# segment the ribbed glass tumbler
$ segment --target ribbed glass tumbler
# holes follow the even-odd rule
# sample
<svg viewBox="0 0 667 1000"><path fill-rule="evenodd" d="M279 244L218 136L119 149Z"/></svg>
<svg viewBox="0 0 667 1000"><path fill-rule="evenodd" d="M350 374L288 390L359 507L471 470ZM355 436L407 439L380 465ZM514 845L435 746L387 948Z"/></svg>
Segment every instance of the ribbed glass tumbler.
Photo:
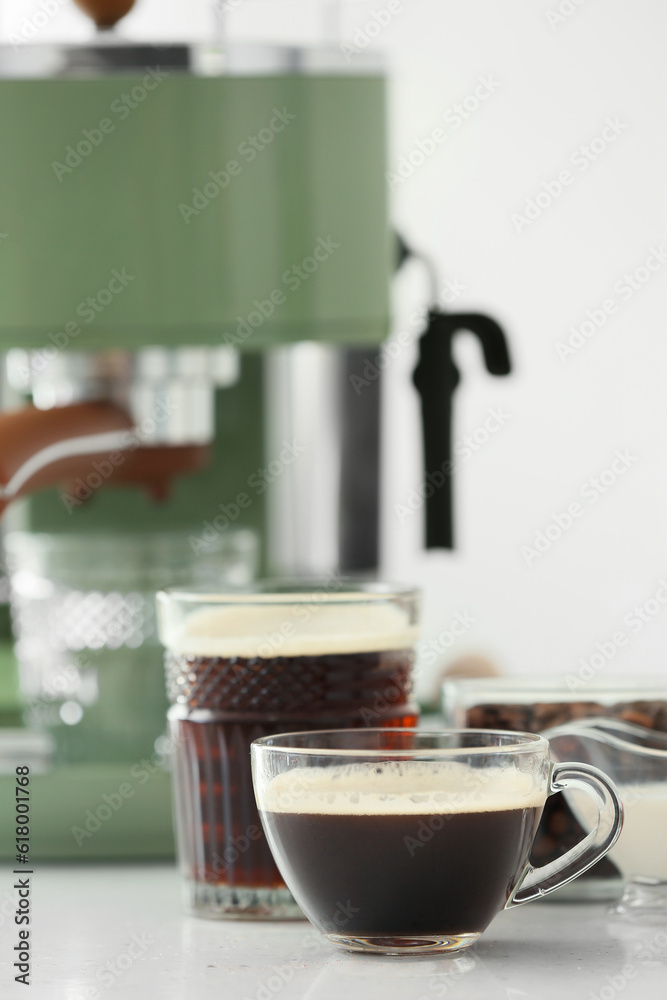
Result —
<svg viewBox="0 0 667 1000"><path fill-rule="evenodd" d="M177 840L187 910L202 916L282 919L302 916L276 867L263 833L253 793L249 745L257 738L282 732L372 726L410 727L417 722L417 710L410 700L414 642L417 636L418 598L413 590L376 584L345 584L334 578L327 581L264 582L249 593L162 592L158 597L160 634L165 648L171 741L174 746L174 779Z"/></svg>

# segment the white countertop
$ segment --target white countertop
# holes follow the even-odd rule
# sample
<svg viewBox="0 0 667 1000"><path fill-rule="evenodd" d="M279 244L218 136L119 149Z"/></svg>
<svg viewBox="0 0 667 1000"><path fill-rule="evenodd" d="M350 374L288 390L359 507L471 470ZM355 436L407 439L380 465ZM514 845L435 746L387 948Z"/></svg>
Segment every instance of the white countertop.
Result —
<svg viewBox="0 0 667 1000"><path fill-rule="evenodd" d="M0 996L25 996L33 1000L100 1000L121 996L125 1000L275 1000L436 1000L450 998L557 1000L657 1000L667 995L667 922L651 926L634 925L607 916L605 904L534 903L499 915L475 947L459 956L417 959L351 955L333 948L306 923L214 922L181 915L178 876L172 866L42 866L33 873L32 988L24 994L13 980L11 951L16 931L5 904L0 919ZM12 900L12 874L6 872L2 898Z"/></svg>

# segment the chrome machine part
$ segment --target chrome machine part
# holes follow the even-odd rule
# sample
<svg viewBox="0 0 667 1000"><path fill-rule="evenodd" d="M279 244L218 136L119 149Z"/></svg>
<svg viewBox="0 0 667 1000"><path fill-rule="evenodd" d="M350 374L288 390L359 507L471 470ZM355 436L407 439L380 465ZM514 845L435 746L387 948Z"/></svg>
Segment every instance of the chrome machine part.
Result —
<svg viewBox="0 0 667 1000"><path fill-rule="evenodd" d="M379 379L364 381L362 392L354 390L368 360L378 349L346 349L312 343L304 343L268 351L265 368L266 388L266 469L268 513L269 560L272 570L278 574L319 576L336 569L344 572L373 573L378 565L379 512L380 394Z"/></svg>
<svg viewBox="0 0 667 1000"><path fill-rule="evenodd" d="M68 44L42 44L0 45L0 75L11 78L73 77L90 75L99 76L111 73L132 73L156 66L168 71L188 71L191 67L193 58L191 46L181 44L163 45L118 43L118 38L110 32L107 38L98 34L94 43L78 45Z"/></svg>
<svg viewBox="0 0 667 1000"><path fill-rule="evenodd" d="M0 75L9 78L75 77L88 75L101 76L112 74L146 72L148 67L156 67L168 74L182 72L198 75L270 75L293 74L307 75L324 73L350 75L350 63L339 47L325 45L314 48L283 44L233 43L224 48L220 45L119 43L117 38L111 34L107 40L97 35L96 42L83 45L24 44L20 46L0 44ZM381 53L366 51L355 54L354 75L376 75L384 72L385 61Z"/></svg>
<svg viewBox="0 0 667 1000"><path fill-rule="evenodd" d="M116 351L96 352L54 351L54 356L45 357L45 351L10 350L7 356L7 374L10 385L19 392L31 393L36 407L45 410L53 407L94 400L109 400L126 409L144 445L165 445L206 444L213 440L215 432L215 389L236 383L239 373L239 359L236 350L226 346L217 347L148 348L135 352Z"/></svg>

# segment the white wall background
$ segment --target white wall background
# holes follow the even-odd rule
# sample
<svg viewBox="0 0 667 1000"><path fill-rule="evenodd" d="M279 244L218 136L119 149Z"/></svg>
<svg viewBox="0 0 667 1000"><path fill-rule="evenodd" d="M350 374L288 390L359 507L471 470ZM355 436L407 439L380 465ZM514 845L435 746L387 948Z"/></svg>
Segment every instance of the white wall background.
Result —
<svg viewBox="0 0 667 1000"><path fill-rule="evenodd" d="M645 622L627 616L653 598L667 572L667 399L663 386L666 369L667 260L626 302L613 285L667 242L665 213L667 90L667 7L659 0L429 0L392 0L393 16L378 34L372 14L388 8L389 0L343 5L342 41L385 52L391 69L391 170L439 127L447 137L393 192L394 220L411 243L433 256L443 280L464 286L452 309L488 311L506 325L514 363L514 375L497 380L485 373L477 343L461 335L458 352L463 377L456 401L456 438L476 431L492 406L502 406L509 415L505 425L458 470L455 485L458 547L454 553L423 552L421 514L401 520L394 510L421 483L418 408L409 378L417 356L413 343L388 367L385 388L385 498L383 518L385 574L424 585L427 641L443 633L456 612L468 612L476 621L443 657L441 666L465 652L483 652L508 672L570 674L621 631L627 642L598 671L601 675L665 673L667 604L649 603ZM304 3L231 2L227 22L231 38L263 34L270 9L283 8L273 26L286 37L303 35ZM409 317L424 301L426 282L413 263L396 281L396 332L420 333ZM560 359L555 346L610 297L619 308L572 357ZM528 564L520 550L574 501L584 512L545 553ZM512 218L565 168L574 182L519 233ZM619 448L637 459L594 504L581 495L586 483L609 467ZM570 161L576 150L601 134L609 117L627 126L584 172ZM496 80L495 92L456 127L444 115L473 94L481 76ZM184 14L205 5L163 0L157 22L166 37ZM2 0L3 31L40 6L40 0ZM57 33L77 15L64 9L45 31Z"/></svg>
<svg viewBox="0 0 667 1000"><path fill-rule="evenodd" d="M410 351L389 369L385 396L388 481L384 518L388 573L421 580L426 590L426 636L435 636L456 610L468 610L477 620L448 656L480 650L509 672L572 674L619 630L628 640L598 673L665 673L667 606L651 603L647 621L631 624L625 617L652 597L667 572L666 520L667 496L667 397L664 391L667 263L625 302L612 286L644 261L652 246L666 246L665 213L667 91L661 47L667 27L667 9L656 0L561 3L571 14L551 27L546 12L558 10L558 0L479 0L471 3L419 0L407 5L386 43L393 61L392 165L442 121L443 112L473 92L478 76L492 74L500 87L458 130L445 127L447 139L394 193L394 214L402 232L433 255L444 275L466 285L454 308L488 310L506 325L516 369L512 378L496 379L485 373L476 343L460 343L462 381L456 402L457 438L481 425L489 407L502 403L511 418L460 470L455 484L458 546L456 553L423 553L419 516L400 522L392 509L419 480L416 397L407 388L414 357ZM547 551L528 565L520 549L573 501L581 502L584 514ZM577 353L562 361L554 346L609 297L619 308ZM575 180L532 224L517 232L511 218L563 169L569 167ZM594 504L580 494L586 482L609 466L617 449L628 449L637 460ZM588 144L615 115L628 127L584 172L568 161L581 144ZM405 328L409 305L418 299L417 278L406 275L397 289L397 327Z"/></svg>

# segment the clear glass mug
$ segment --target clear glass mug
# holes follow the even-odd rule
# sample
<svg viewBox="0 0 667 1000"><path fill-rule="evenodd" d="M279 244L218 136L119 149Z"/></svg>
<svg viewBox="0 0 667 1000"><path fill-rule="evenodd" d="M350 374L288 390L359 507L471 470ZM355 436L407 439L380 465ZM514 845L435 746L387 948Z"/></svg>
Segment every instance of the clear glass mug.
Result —
<svg viewBox="0 0 667 1000"><path fill-rule="evenodd" d="M451 951L472 945L500 910L540 898L575 878L599 860L612 846L621 832L623 810L619 795L608 777L590 765L551 762L548 741L537 735L484 730L417 731L411 728L283 734L254 741L251 748L254 787L263 827L280 871L304 913L329 941L352 951L405 955ZM567 788L588 794L598 813L593 831L554 862L534 869L528 860L546 797Z"/></svg>
<svg viewBox="0 0 667 1000"><path fill-rule="evenodd" d="M284 883L265 840L255 802L250 767L250 744L256 738L285 731L366 726L413 727L419 714L410 697L414 647L418 634L419 595L410 588L346 581L334 576L327 580L261 581L244 592L168 591L158 594L160 636L167 649L166 662L170 732L174 750L174 801L178 849L186 909L196 915L215 918L299 918L303 915Z"/></svg>

